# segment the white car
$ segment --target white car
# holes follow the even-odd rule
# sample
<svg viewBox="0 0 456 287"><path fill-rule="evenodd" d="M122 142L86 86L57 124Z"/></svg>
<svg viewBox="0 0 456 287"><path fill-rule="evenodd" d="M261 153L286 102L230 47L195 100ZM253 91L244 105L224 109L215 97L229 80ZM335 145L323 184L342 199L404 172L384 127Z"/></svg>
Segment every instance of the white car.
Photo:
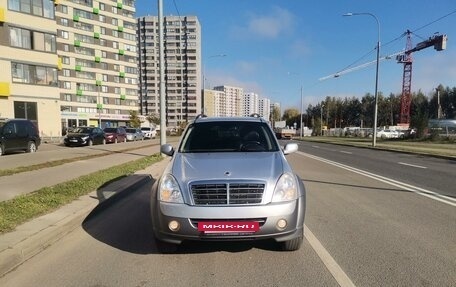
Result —
<svg viewBox="0 0 456 287"><path fill-rule="evenodd" d="M146 139L155 139L156 137L157 132L155 128L153 127L142 127L141 130L143 132L145 140Z"/></svg>
<svg viewBox="0 0 456 287"><path fill-rule="evenodd" d="M399 136L399 135L398 131L389 129L382 129L377 131L377 137L384 139L398 138Z"/></svg>

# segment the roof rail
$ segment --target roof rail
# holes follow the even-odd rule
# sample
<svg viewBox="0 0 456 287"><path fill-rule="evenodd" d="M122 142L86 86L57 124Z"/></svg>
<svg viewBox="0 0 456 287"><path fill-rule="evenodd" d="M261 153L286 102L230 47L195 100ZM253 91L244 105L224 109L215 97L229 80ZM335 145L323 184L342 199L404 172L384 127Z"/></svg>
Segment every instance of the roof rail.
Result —
<svg viewBox="0 0 456 287"><path fill-rule="evenodd" d="M208 116L204 114L200 114L196 116L195 120L199 119L200 118L205 118Z"/></svg>

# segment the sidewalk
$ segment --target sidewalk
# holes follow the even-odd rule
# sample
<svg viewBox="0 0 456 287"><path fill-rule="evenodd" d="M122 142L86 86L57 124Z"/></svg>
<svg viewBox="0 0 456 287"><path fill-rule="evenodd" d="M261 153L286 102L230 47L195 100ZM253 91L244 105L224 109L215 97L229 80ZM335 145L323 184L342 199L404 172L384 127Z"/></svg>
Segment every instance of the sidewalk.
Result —
<svg viewBox="0 0 456 287"><path fill-rule="evenodd" d="M49 214L44 215L17 227L15 231L0 235L0 277L42 251L75 229L81 226L83 221L90 212L114 195L118 196L122 193L142 185L151 180L157 179L169 161L170 157L164 157L163 160L131 175L102 187ZM158 146L154 146L136 150L131 152L111 155L107 156L106 160L99 158L71 163L53 168L49 168L0 178L0 184L2 188L0 192L1 200L37 190L43 186L49 186L75 178L108 167L126 162L158 152ZM14 189L14 185L20 183L21 189ZM72 169L71 173L65 171ZM76 169L74 165L79 165Z"/></svg>

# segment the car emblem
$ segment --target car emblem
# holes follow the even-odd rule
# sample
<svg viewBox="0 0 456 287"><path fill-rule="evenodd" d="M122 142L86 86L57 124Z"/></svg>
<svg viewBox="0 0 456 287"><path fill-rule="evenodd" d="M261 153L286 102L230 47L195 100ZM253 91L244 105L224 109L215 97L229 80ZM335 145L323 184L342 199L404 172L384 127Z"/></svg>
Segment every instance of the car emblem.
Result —
<svg viewBox="0 0 456 287"><path fill-rule="evenodd" d="M231 176L231 172L227 171L225 172L225 176Z"/></svg>

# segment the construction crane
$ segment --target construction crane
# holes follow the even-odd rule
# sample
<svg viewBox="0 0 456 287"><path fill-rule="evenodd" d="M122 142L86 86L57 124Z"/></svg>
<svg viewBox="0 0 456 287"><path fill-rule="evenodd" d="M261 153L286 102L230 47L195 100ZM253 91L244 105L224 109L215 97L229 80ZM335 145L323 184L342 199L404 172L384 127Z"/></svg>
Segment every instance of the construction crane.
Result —
<svg viewBox="0 0 456 287"><path fill-rule="evenodd" d="M403 72L403 79L401 99L401 108L399 125L408 126L410 123L411 90L412 64L412 53L433 46L436 51L441 51L446 49L447 35L435 35L426 40L419 43L413 48L412 47L411 33L408 29L405 34L407 35L406 49L403 51L379 58L379 61L391 59L395 56L398 63L402 63L404 65ZM330 75L318 79L321 81L339 77L344 74L355 71L376 63L378 61L374 60L375 61L368 62L361 65L346 69Z"/></svg>
<svg viewBox="0 0 456 287"><path fill-rule="evenodd" d="M426 40L419 43L412 49L412 44L411 33L408 29L406 33L407 34L406 51L402 54L396 56L397 63L403 63L403 79L401 101L400 116L399 125L408 127L410 123L411 92L412 68L412 53L433 46L435 50L439 51L446 50L447 35L435 35Z"/></svg>

